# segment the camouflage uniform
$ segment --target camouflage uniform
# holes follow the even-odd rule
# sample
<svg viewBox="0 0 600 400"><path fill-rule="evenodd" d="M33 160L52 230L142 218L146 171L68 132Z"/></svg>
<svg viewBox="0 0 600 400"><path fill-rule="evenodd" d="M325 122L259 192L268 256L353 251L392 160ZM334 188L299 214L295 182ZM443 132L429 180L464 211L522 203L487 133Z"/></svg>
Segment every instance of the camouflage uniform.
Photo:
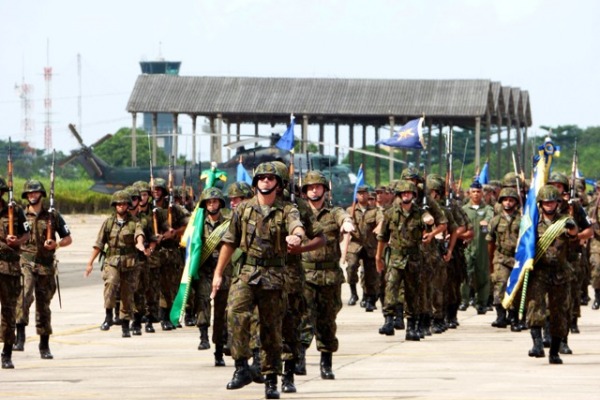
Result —
<svg viewBox="0 0 600 400"><path fill-rule="evenodd" d="M15 342L16 314L17 299L21 292L21 269L19 263L20 253L20 249L9 247L6 241L9 230L8 204L4 200L0 198L0 222L1 226L0 233L0 300L1 316L0 337L4 344L2 352L2 368L14 368L11 359L13 342ZM24 213L22 209L15 205L14 210L13 228L15 236L19 238L29 232L29 227ZM0 194L8 188L0 177Z"/></svg>
<svg viewBox="0 0 600 400"><path fill-rule="evenodd" d="M589 210L589 215L594 222L593 227L594 234L590 241L590 252L589 261L591 269L591 284L594 291L594 302L592 306L592 309L596 310L600 308L600 207L598 207L598 200L592 204Z"/></svg>
<svg viewBox="0 0 600 400"><path fill-rule="evenodd" d="M57 272L55 264L55 250L48 250L43 247L46 240L48 219L51 219L53 230L61 239L71 234L62 216L56 210L52 213L43 208L39 215L26 209L26 217L31 230L30 240L21 247L21 257L20 262L24 279L23 296L19 296L17 307L17 324L29 325L29 312L35 296L36 312L36 327L38 335L48 335L52 334L50 303L56 291L56 283L55 276Z"/></svg>
<svg viewBox="0 0 600 400"><path fill-rule="evenodd" d="M228 298L228 325L232 330L232 357L236 360L247 360L252 355L249 345L251 332L250 327L251 316L255 306L259 309L261 347L263 351L262 372L267 375L281 373L282 331L282 321L285 308L284 271L287 246L285 236L301 225L299 212L295 206L277 198L271 207L262 206L255 197L238 205L233 214L231 225L221 241L240 248L244 253L239 262L241 266L238 274L234 277Z"/></svg>

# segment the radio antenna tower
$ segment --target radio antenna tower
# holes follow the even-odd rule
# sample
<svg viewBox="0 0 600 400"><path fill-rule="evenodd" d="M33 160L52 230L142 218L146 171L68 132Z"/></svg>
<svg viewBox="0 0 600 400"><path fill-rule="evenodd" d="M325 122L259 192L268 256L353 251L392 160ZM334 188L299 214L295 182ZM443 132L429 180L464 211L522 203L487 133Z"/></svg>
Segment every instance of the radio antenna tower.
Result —
<svg viewBox="0 0 600 400"><path fill-rule="evenodd" d="M31 140L34 128L34 122L31 118L31 113L33 109L33 103L31 97L34 88L33 85L26 83L24 75L23 74L21 85L15 84L15 89L21 101L21 114L22 118L21 125L23 136L25 142L29 142Z"/></svg>
<svg viewBox="0 0 600 400"><path fill-rule="evenodd" d="M49 39L47 39L47 65L44 69L45 91L44 107L45 111L44 143L44 147L47 153L52 150L52 134L51 117L52 111L51 86L53 73L52 71L52 67L50 67L49 54Z"/></svg>

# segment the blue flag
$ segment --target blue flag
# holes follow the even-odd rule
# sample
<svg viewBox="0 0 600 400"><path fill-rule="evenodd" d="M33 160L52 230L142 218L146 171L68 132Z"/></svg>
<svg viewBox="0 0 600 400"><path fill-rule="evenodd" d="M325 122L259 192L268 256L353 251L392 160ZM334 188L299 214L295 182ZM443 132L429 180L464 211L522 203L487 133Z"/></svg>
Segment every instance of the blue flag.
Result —
<svg viewBox="0 0 600 400"><path fill-rule="evenodd" d="M516 296L526 280L527 272L533 270L536 250L537 234L537 230L539 215L539 211L537 205L537 194L540 188L546 184L553 156L557 156L558 153L552 143L547 139L543 146L539 146L539 155L535 155L536 162L534 170L534 176L531 187L528 193L519 228L519 235L515 257L515 264L507 282L507 286L502 305L507 309L511 306Z"/></svg>
<svg viewBox="0 0 600 400"><path fill-rule="evenodd" d="M361 163L361 167L360 165L357 175L357 178L355 186L354 191L353 201L356 201L358 188L361 186L365 185L364 173L363 168Z"/></svg>
<svg viewBox="0 0 600 400"><path fill-rule="evenodd" d="M478 182L483 185L489 183L489 163L490 162L486 161L478 177Z"/></svg>
<svg viewBox="0 0 600 400"><path fill-rule="evenodd" d="M380 140L375 144L390 146L390 147L412 149L424 149L426 146L422 131L423 117L410 121L401 127L400 127L398 131L394 131L394 134L389 138Z"/></svg>
<svg viewBox="0 0 600 400"><path fill-rule="evenodd" d="M291 117L290 115L291 120L290 124L287 129L283 135L276 144L276 147L286 151L292 151L294 147L294 122L295 118L292 113Z"/></svg>
<svg viewBox="0 0 600 400"><path fill-rule="evenodd" d="M250 185L252 185L252 179L249 174L246 170L241 162L239 162L237 168L237 182L245 182Z"/></svg>

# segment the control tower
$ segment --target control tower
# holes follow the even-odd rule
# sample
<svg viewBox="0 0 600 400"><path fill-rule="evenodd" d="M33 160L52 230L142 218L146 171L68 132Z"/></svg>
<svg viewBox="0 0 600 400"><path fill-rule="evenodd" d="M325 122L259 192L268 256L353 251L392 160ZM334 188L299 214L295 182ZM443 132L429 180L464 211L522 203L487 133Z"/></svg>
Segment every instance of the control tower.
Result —
<svg viewBox="0 0 600 400"><path fill-rule="evenodd" d="M157 146L164 149L165 153L168 155L172 154L173 150L173 141L171 136L173 127L173 119L171 114L167 113L157 113ZM166 61L161 58L156 61L140 61L140 66L143 74L156 74L179 75L181 63L180 61ZM152 133L152 113L144 113L143 118L143 129L148 133ZM177 133L180 133L179 127L177 127Z"/></svg>

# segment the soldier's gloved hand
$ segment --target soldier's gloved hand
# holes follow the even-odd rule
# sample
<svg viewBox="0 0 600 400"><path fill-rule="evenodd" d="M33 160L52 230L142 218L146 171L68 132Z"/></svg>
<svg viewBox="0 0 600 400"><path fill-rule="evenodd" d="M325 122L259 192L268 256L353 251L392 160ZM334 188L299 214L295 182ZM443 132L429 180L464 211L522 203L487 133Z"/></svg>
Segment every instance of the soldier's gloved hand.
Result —
<svg viewBox="0 0 600 400"><path fill-rule="evenodd" d="M354 224L353 223L349 221L344 221L341 227L341 231L347 233L354 232L355 230Z"/></svg>
<svg viewBox="0 0 600 400"><path fill-rule="evenodd" d="M571 230L576 228L577 226L574 220L570 218L568 218L565 223L565 227L567 230Z"/></svg>

